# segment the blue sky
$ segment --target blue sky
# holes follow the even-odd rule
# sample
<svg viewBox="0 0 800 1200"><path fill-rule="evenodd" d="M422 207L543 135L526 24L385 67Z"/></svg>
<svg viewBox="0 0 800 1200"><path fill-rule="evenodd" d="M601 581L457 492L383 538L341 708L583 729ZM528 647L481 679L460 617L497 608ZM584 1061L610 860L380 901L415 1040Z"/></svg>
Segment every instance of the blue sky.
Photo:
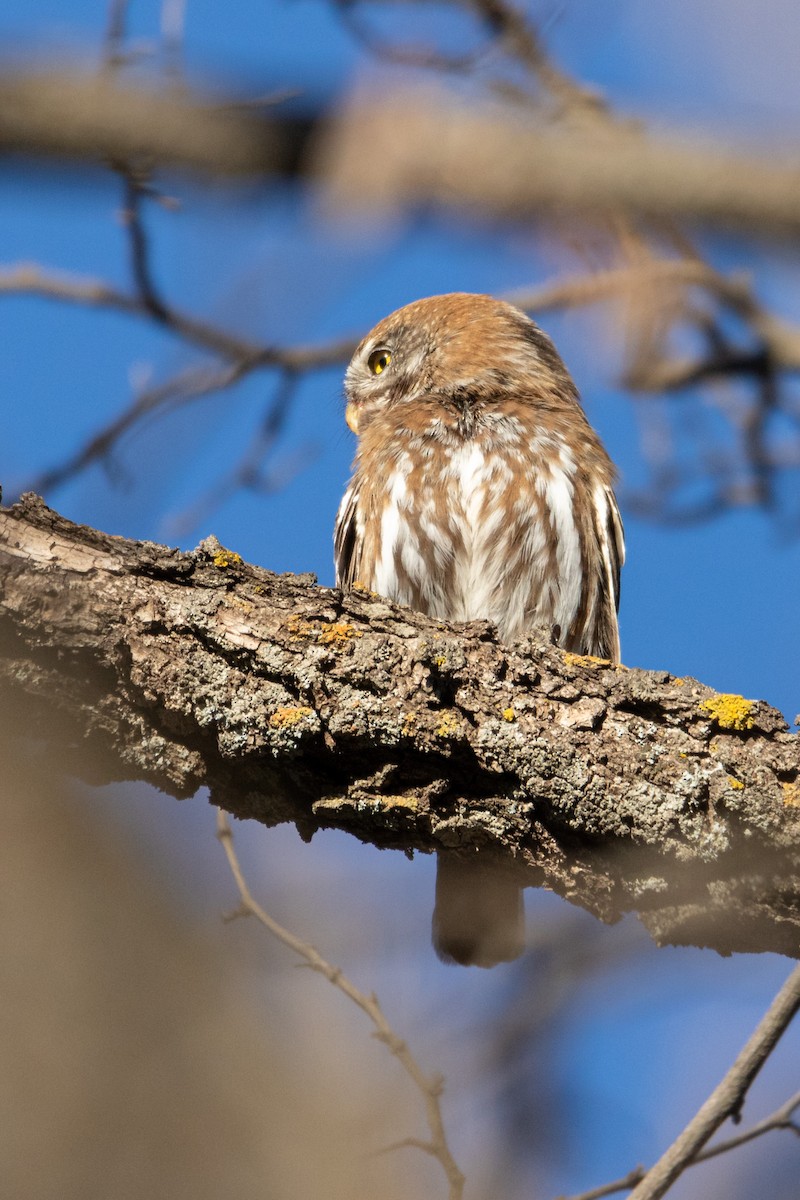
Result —
<svg viewBox="0 0 800 1200"><path fill-rule="evenodd" d="M386 226L329 225L314 197L295 185L275 184L256 203L181 185L181 211L149 210L157 279L170 302L254 337L301 342L363 332L387 312L419 296L452 290L503 292L536 284L552 274L553 255L535 234L440 217ZM655 1156L720 1074L789 968L774 956L721 960L698 951L645 951L645 967L599 972L573 1000L551 1066L575 1102L578 1121L569 1156L554 1156L546 1181L550 1191L579 1189ZM184 532L178 520L244 447L276 383L263 375L129 438L120 455L128 486L116 489L98 469L47 499L69 517L116 532L192 545L211 532L249 559L276 570L312 571L331 584L331 527L354 447L342 418L341 369L310 376L299 390L277 457L278 466L307 455L308 465L272 497L238 494ZM691 528L669 529L626 515L629 559L623 577L621 624L624 662L694 676L716 688L766 699L792 719L800 707L799 545L772 515L746 510ZM748 7L711 0L701 6L680 0L622 1L612 6L580 0L568 6L536 6L552 48L565 65L604 89L619 107L663 125L686 122L772 140L791 137L798 115L795 70L800 17L789 3L768 2L756 21ZM0 392L0 481L10 490L61 458L126 403L137 380L162 378L194 360L172 338L137 320L4 295ZM458 1080L457 1048L430 1016L454 1002L482 1028L491 1021L508 983L503 973L450 972L433 961L427 942L433 864L379 853L332 834L301 848L290 829L260 837L251 867L276 894L296 870L314 878L322 913L352 912L353 899L342 898L342 881L357 871L366 895L384 897L389 934L364 961L391 992L406 1029L414 1030ZM296 85L320 103L342 93L358 78L380 74L356 48L328 4L310 0L243 0L225 4L188 0L187 57L194 76L260 91ZM52 175L15 166L0 168L1 257L127 284L125 242L115 214L120 202L117 180L101 172ZM543 319L576 377L589 414L622 472L621 495L641 475L640 450L629 400L616 388L609 356L596 350L597 324L584 314ZM0 13L0 35L19 52L97 56L104 22L103 4L34 1ZM704 247L722 270L747 269L768 302L792 321L800 306L796 249L704 235ZM151 839L188 830L178 854L187 882L200 860L224 892L204 804L175 807L142 789L128 789L147 816ZM454 1101L458 1138L466 1157L479 1119L466 1101ZM158 34L158 5L132 4L134 33L144 39ZM348 958L347 937L326 914L313 940L330 939L332 957ZM546 922L564 906L553 897L530 897L530 909ZM783 1099L787 1068L774 1067L774 1104ZM384 19L390 33L411 10L397 4ZM797 1064L798 1036L794 1031L782 1061ZM484 1079L476 1094L490 1098L493 1085ZM217 890L207 908L225 907Z"/></svg>

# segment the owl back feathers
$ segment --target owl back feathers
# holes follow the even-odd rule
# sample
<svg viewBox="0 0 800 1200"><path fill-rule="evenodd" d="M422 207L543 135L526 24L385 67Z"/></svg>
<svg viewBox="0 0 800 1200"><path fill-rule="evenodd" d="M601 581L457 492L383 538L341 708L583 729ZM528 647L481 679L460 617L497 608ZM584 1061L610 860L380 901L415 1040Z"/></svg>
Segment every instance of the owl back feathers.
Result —
<svg viewBox="0 0 800 1200"><path fill-rule="evenodd" d="M613 490L614 468L581 408L573 382L550 339L520 311L491 297L456 294L418 301L384 319L360 344L346 372L347 418L360 437L353 472L336 519L334 544L337 584L346 589L357 581L388 599L446 621L490 620L506 642L540 629L568 650L619 661L617 610L625 539ZM485 966L516 957L523 949L522 897L516 880L478 857L440 853L433 943L443 960Z"/></svg>
<svg viewBox="0 0 800 1200"><path fill-rule="evenodd" d="M389 599L445 620L490 619L506 642L536 630L559 631L556 638L567 650L617 659L619 652L616 614L623 547L620 521L610 484L603 476L593 481L566 441L538 424L531 428L520 413L491 410L476 420L470 434L462 436L438 417L420 430L407 426L386 430L386 417L378 418L363 435L351 481L340 507L334 536L337 583L344 588L357 581Z"/></svg>

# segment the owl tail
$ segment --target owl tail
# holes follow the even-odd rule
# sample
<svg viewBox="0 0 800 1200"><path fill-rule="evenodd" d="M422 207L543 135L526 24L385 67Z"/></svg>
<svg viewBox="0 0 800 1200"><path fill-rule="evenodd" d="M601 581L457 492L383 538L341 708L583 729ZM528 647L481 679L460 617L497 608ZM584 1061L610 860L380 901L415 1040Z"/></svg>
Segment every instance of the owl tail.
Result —
<svg viewBox="0 0 800 1200"><path fill-rule="evenodd" d="M524 914L522 890L508 871L492 863L444 852L438 855L435 908L432 923L433 947L443 962L489 967L517 958L523 952L525 944Z"/></svg>

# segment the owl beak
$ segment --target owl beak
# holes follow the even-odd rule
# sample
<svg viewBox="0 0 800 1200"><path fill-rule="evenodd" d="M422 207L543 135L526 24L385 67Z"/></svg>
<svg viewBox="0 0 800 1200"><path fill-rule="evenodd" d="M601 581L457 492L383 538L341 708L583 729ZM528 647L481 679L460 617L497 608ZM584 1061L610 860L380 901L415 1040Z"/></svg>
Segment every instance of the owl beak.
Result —
<svg viewBox="0 0 800 1200"><path fill-rule="evenodd" d="M359 419L357 407L354 403L351 402L346 405L345 417L346 423L354 434L358 435L358 429Z"/></svg>

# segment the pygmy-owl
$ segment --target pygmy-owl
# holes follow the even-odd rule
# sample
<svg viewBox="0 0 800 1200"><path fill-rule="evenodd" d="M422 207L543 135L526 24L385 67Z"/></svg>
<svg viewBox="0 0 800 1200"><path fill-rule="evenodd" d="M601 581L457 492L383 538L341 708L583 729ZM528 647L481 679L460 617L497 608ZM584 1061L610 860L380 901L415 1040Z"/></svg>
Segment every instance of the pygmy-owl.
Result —
<svg viewBox="0 0 800 1200"><path fill-rule="evenodd" d="M619 575L624 556L623 530L613 491L615 469L581 407L575 386L549 337L519 309L488 296L456 293L419 300L387 316L361 341L345 373L346 420L359 439L353 473L339 509L334 535L337 584L344 589L357 582L390 600L447 621L490 620L507 643L534 630L544 631L566 650L619 661ZM517 957L524 947L522 898L518 883L479 855L440 853L432 939L442 959L485 966Z"/></svg>

